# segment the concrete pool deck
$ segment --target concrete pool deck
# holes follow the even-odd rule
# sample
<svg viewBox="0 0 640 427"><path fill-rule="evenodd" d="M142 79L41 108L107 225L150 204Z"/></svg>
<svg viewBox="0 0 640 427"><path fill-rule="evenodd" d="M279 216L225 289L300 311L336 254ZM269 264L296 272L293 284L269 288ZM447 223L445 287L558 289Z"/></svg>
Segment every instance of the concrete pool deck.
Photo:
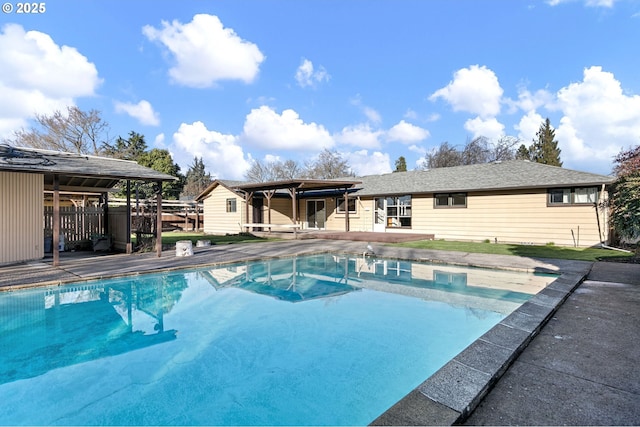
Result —
<svg viewBox="0 0 640 427"><path fill-rule="evenodd" d="M555 424L640 424L640 414L639 342L640 266L635 265L556 260L413 249L374 244L376 256L538 272L562 273L559 278L489 331L373 422L379 425L448 425L464 422L471 424ZM52 268L50 259L24 264L0 267L0 289L8 290L159 271L285 256L323 252L363 253L367 244L362 242L327 240L302 240L213 246L194 249L194 256L177 258L174 251L165 251L160 258L154 253L126 255L106 255L86 258L70 253L62 253L60 268ZM597 372L589 377L589 370Z"/></svg>

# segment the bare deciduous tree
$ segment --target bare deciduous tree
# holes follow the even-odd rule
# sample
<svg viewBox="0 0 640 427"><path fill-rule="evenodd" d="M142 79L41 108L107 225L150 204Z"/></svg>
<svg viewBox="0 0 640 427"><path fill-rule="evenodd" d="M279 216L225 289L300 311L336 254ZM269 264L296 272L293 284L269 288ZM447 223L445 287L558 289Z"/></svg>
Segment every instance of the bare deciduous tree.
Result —
<svg viewBox="0 0 640 427"><path fill-rule="evenodd" d="M298 178L302 175L302 170L300 166L296 161L292 160L287 160L283 162L279 161L272 164L272 168L275 179L280 180L287 180L291 179Z"/></svg>
<svg viewBox="0 0 640 427"><path fill-rule="evenodd" d="M485 163L497 161L504 161L516 159L516 155L515 146L521 141L516 137L508 136L504 136L499 139L497 143L493 143L486 138L481 136L469 141L461 151L457 150L454 146L450 146L448 142L444 142L438 147L433 149L427 154L418 167L420 169L427 169Z"/></svg>
<svg viewBox="0 0 640 427"><path fill-rule="evenodd" d="M462 165L469 165L483 163L487 163L489 160L491 151L489 142L487 138L480 136L468 142L461 153L461 157Z"/></svg>
<svg viewBox="0 0 640 427"><path fill-rule="evenodd" d="M279 161L280 160L263 162L259 160L254 160L249 170L245 173L245 177L248 181L257 182L265 182L279 180L285 180L297 178L302 175L302 170L298 164L298 163L293 160Z"/></svg>
<svg viewBox="0 0 640 427"><path fill-rule="evenodd" d="M311 179L329 179L345 177L354 175L346 159L343 159L341 155L336 151L332 151L325 148L318 156L315 160L306 163L306 167L304 173L304 177Z"/></svg>
<svg viewBox="0 0 640 427"><path fill-rule="evenodd" d="M454 147L450 146L448 142L444 142L437 148L433 148L431 152L427 153L423 162L419 167L421 169L430 169L444 167L458 166L462 164L462 157L460 152Z"/></svg>
<svg viewBox="0 0 640 427"><path fill-rule="evenodd" d="M499 141L495 144L491 144L491 150L490 157L488 160L489 162L498 161L505 161L512 160L516 159L516 146L521 142L519 138L512 136L504 136L497 140Z"/></svg>
<svg viewBox="0 0 640 427"><path fill-rule="evenodd" d="M67 107L66 114L60 111L55 111L52 115L36 114L35 119L38 126L27 130L23 129L15 132L13 137L6 140L14 145L82 154L100 154L101 147L108 142L109 125L101 117L100 112L96 110L85 112L75 106Z"/></svg>
<svg viewBox="0 0 640 427"><path fill-rule="evenodd" d="M245 179L251 182L264 182L273 181L273 174L271 169L269 163L264 163L259 160L254 160L251 166L245 173Z"/></svg>

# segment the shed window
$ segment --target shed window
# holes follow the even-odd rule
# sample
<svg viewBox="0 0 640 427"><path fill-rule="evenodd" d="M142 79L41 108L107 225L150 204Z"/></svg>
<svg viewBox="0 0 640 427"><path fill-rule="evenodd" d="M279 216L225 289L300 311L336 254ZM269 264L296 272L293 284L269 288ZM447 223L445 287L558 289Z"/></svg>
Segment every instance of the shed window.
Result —
<svg viewBox="0 0 640 427"><path fill-rule="evenodd" d="M467 206L467 193L442 193L440 194L435 194L434 198L435 208L463 208Z"/></svg>
<svg viewBox="0 0 640 427"><path fill-rule="evenodd" d="M226 200L226 212L229 213L235 213L237 210L236 198L229 198L227 199Z"/></svg>

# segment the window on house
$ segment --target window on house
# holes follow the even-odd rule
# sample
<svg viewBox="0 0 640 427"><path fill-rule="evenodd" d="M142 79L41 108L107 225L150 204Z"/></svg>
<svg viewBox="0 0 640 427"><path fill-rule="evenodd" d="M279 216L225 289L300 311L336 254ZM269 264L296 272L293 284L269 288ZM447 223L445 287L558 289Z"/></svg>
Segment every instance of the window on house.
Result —
<svg viewBox="0 0 640 427"><path fill-rule="evenodd" d="M337 212L340 213L345 213L345 209L344 207L345 205L343 196L338 198L336 198L336 202ZM356 199L354 198L350 198L349 197L348 202L349 213L356 213Z"/></svg>
<svg viewBox="0 0 640 427"><path fill-rule="evenodd" d="M556 189L550 190L549 195L549 204L571 204L571 189L566 188L564 189Z"/></svg>
<svg viewBox="0 0 640 427"><path fill-rule="evenodd" d="M236 199L234 198L230 198L226 199L226 212L229 213L235 213L237 210Z"/></svg>
<svg viewBox="0 0 640 427"><path fill-rule="evenodd" d="M558 188L549 190L548 201L549 205L559 205L582 204L592 204L598 201L598 187L579 187L577 188Z"/></svg>
<svg viewBox="0 0 640 427"><path fill-rule="evenodd" d="M387 227L411 227L411 196L409 195L404 196L386 197L386 203Z"/></svg>
<svg viewBox="0 0 640 427"><path fill-rule="evenodd" d="M574 192L574 203L578 204L581 203L585 203L592 204L597 202L598 198L598 191L597 187L587 187L583 188L576 188Z"/></svg>
<svg viewBox="0 0 640 427"><path fill-rule="evenodd" d="M449 208L454 207L459 208L467 206L467 193L442 193L440 194L435 194L434 198L435 208Z"/></svg>

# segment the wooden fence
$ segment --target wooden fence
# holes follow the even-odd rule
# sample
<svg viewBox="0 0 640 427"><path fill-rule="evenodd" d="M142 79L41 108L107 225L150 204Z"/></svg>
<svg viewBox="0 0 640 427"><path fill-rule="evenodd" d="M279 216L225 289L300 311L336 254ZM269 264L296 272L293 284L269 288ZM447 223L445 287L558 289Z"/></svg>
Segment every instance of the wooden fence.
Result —
<svg viewBox="0 0 640 427"><path fill-rule="evenodd" d="M60 235L64 237L65 249L84 248L90 247L91 241L96 235L105 234L105 222L104 211L103 207L60 206ZM163 230L199 231L203 229L203 214L201 205L180 203L176 201L163 201ZM139 205L138 213L132 205L131 220L131 231L151 234L155 234L156 221L155 204L148 203ZM126 207L110 201L109 229L108 233L117 243L126 236ZM45 237L53 236L53 206L44 206L44 225Z"/></svg>
<svg viewBox="0 0 640 427"><path fill-rule="evenodd" d="M60 235L64 235L65 245L73 247L90 241L96 235L104 233L104 210L100 207L90 207L60 206ZM53 206L44 206L44 224L45 236L53 236Z"/></svg>

